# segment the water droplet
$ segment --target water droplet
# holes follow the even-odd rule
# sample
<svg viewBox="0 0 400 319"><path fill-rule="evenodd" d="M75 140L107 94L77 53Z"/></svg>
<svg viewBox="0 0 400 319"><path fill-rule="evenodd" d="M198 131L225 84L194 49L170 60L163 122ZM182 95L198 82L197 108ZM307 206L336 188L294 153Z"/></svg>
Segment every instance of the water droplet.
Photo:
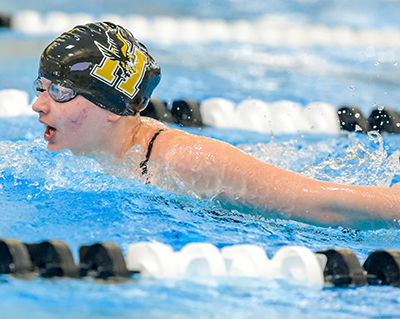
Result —
<svg viewBox="0 0 400 319"><path fill-rule="evenodd" d="M394 66L398 66L398 62L397 60L394 64Z"/></svg>
<svg viewBox="0 0 400 319"><path fill-rule="evenodd" d="M400 123L396 123L396 126L399 127L400 127Z"/></svg>
<svg viewBox="0 0 400 319"><path fill-rule="evenodd" d="M357 118L359 118L360 117L360 113L356 113L355 116Z"/></svg>
<svg viewBox="0 0 400 319"><path fill-rule="evenodd" d="M384 106L380 105L379 107L378 105L378 110L381 111L384 109Z"/></svg>
<svg viewBox="0 0 400 319"><path fill-rule="evenodd" d="M377 61L373 64L376 66L380 66L381 65L380 61Z"/></svg>
<svg viewBox="0 0 400 319"><path fill-rule="evenodd" d="M355 88L355 86L350 86L350 90L354 90Z"/></svg>
<svg viewBox="0 0 400 319"><path fill-rule="evenodd" d="M311 130L315 130L315 127L313 126L311 126Z"/></svg>

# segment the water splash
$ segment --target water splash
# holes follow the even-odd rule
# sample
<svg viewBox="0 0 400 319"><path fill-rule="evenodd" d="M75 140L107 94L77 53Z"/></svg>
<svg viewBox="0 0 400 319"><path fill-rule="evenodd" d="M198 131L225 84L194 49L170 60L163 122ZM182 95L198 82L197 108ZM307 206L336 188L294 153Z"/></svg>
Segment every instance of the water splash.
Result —
<svg viewBox="0 0 400 319"><path fill-rule="evenodd" d="M300 144L300 140L292 140L279 144L272 140L268 144L246 145L241 145L240 148L251 155L263 161L279 167L300 173L308 177L326 181L348 184L386 186L390 186L394 180L394 176L400 174L400 165L399 160L400 154L400 150L395 150L389 155L382 136L376 132L370 132L367 136L343 138L332 138L315 143L310 143L304 146Z"/></svg>
<svg viewBox="0 0 400 319"><path fill-rule="evenodd" d="M324 158L329 156L333 153L336 146L338 144L335 139L325 141L312 144L313 143L308 143L308 145L301 145L302 141L299 139L291 139L287 141L279 143L272 139L268 144L260 143L254 145L246 144L238 145L238 148L258 159L267 163L289 170L297 172L301 172L306 165L318 162L321 157Z"/></svg>
<svg viewBox="0 0 400 319"><path fill-rule="evenodd" d="M57 189L68 189L81 192L85 191L98 192L115 188L122 188L128 186L133 183L139 184L138 179L130 178L126 180L126 184L117 181L119 175L123 175L122 172L123 168L118 169L114 166L104 161L99 161L91 158L74 156L70 151L55 152L47 151L46 144L42 139L38 139L32 142L22 141L15 142L5 141L0 141L0 177L3 181L3 189L7 186L20 186L24 189L35 188L35 194L38 191L51 191ZM114 171L117 174L107 174Z"/></svg>
<svg viewBox="0 0 400 319"><path fill-rule="evenodd" d="M400 151L396 150L389 157L382 137L378 132L368 132L368 139L379 146L376 150L371 150L366 144L361 141L355 141L347 148L345 156L337 158L329 158L316 165L310 165L304 169L303 174L312 178L321 179L344 184L353 184L370 186L374 185L378 186L389 187L391 184L394 176L400 172L400 162L399 164Z"/></svg>

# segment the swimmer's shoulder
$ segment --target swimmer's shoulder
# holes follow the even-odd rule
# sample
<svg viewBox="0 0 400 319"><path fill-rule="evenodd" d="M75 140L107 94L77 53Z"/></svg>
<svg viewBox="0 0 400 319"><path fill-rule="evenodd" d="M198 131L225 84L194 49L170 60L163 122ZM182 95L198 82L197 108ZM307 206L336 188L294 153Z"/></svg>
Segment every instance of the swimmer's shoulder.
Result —
<svg viewBox="0 0 400 319"><path fill-rule="evenodd" d="M158 132L156 140L158 141L154 143L161 144L158 142L162 141L162 144L170 145L179 142L185 143L189 139L195 139L201 137L186 132L182 130L169 128L168 126L157 120L147 117L141 117L141 124L143 129L148 137L152 137Z"/></svg>
<svg viewBox="0 0 400 319"><path fill-rule="evenodd" d="M153 158L158 158L170 163L177 162L189 165L193 163L193 161L208 161L216 156L219 157L223 153L230 156L229 154L234 150L233 156L237 156L237 152L243 153L226 142L203 136L193 134L177 129L170 129L161 132L157 137L153 147Z"/></svg>
<svg viewBox="0 0 400 319"><path fill-rule="evenodd" d="M151 144L151 158L164 158L167 153L174 149L179 143L181 145L189 142L185 141L186 140L193 135L178 129L171 129L167 126L161 122L147 117L141 117L141 124L139 138L139 144L142 148L143 154L147 154Z"/></svg>
<svg viewBox="0 0 400 319"><path fill-rule="evenodd" d="M219 153L221 146L223 149L225 144L228 145L227 143L210 138L189 133L179 129L171 129L159 121L146 117L142 117L142 123L145 133L143 137L145 146L144 149L147 149L147 145L152 141L152 145L151 158L155 159L156 158L168 161L175 159L181 159L187 155L199 152L201 149L210 154Z"/></svg>
<svg viewBox="0 0 400 319"><path fill-rule="evenodd" d="M182 147L192 143L195 140L200 137L178 129L173 129L167 128L162 130L161 130L157 137L157 145L156 145L159 152L167 152L179 146Z"/></svg>
<svg viewBox="0 0 400 319"><path fill-rule="evenodd" d="M152 118L147 117L143 117L141 116L140 118L142 126L147 128L148 129L154 128L154 130L158 130L157 131L161 129L164 130L168 130L168 128L166 125L159 121Z"/></svg>

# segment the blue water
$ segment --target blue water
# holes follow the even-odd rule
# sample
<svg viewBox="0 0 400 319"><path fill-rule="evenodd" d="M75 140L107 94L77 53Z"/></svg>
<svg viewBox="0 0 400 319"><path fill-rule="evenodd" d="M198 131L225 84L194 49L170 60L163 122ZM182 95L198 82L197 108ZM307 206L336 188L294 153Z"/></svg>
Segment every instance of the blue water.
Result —
<svg viewBox="0 0 400 319"><path fill-rule="evenodd" d="M275 0L268 1L260 0L247 1L239 0L221 0L199 1L173 0L166 1L158 0L142 0L128 1L120 0L111 2L104 0L93 0L84 2L76 0L44 0L39 4L24 0L7 1L1 0L0 5L1 11L12 14L20 10L40 10L41 12L60 11L69 13L84 12L96 15L111 13L123 15L141 14L151 16L158 16L163 15L175 17L191 16L203 19L216 19L234 20L241 19L254 19L267 14L281 14L292 17L301 22L306 23L310 22L330 26L338 26L347 25L357 28L371 27L376 28L399 27L400 23L398 19L397 11L399 7L398 1L382 0L358 0L354 1L338 0L327 1L319 0L289 0L285 1Z"/></svg>
<svg viewBox="0 0 400 319"><path fill-rule="evenodd" d="M321 227L280 219L258 218L240 211L231 211L209 202L168 193L157 188L143 185L136 180L117 177L105 173L104 168L94 159L74 157L69 151L54 153L47 151L42 137L44 129L33 115L0 119L0 238L10 237L26 242L37 242L49 239L62 239L70 246L76 261L79 246L101 241L110 241L118 244L125 253L130 243L145 241L157 241L171 245L177 251L188 242L209 242L219 247L236 244L255 244L265 249L270 258L284 245L305 246L315 251L338 247L353 249L362 263L372 251L379 249L400 249L400 225L396 223L373 230ZM364 287L316 291L266 280L215 278L176 280L140 279L122 284L99 284L89 280L43 280L21 281L3 275L0 279L0 318L171 318L248 318L252 317L293 318L399 318L400 289L391 287ZM305 104L315 101L327 102L333 105L356 104L368 115L374 104L390 106L400 111L399 68L395 63L400 57L399 48L375 48L376 56L366 57L366 47L274 47L243 43L215 43L167 45L149 41L146 45L163 68L163 79L155 95L166 101L183 98L204 99L210 97L222 97L238 103L249 97L271 102L285 99ZM291 170L329 181L343 180L355 184L389 186L400 182L400 170L395 160L400 148L400 136L386 135L380 139L358 134L328 135L314 134L272 135L229 129L202 128L185 130L223 140L248 151L260 159ZM302 23L377 29L400 28L398 17L399 1L250 1L176 1L124 1L114 2L42 1L39 8L44 11L89 12L99 15L111 10L115 14L168 15L173 17L192 16L197 18L252 19L268 13L295 17ZM2 30L0 34L0 90L11 88L28 91L32 100L31 84L37 73L38 54L53 37L28 35ZM22 7L38 10L37 3L15 1L7 3L0 2L0 8L12 14ZM290 63L277 65L269 63L271 57L290 59ZM322 165L329 159L346 165L340 169ZM352 160L344 159L348 151L360 155ZM361 158L370 158L366 163L356 162ZM265 54L265 60L254 59Z"/></svg>

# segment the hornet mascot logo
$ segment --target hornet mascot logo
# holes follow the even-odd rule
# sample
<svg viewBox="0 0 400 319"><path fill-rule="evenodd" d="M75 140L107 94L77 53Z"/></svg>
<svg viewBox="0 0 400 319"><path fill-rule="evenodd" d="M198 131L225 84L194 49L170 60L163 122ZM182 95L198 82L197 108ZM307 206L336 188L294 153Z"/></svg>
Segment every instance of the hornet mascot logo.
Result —
<svg viewBox="0 0 400 319"><path fill-rule="evenodd" d="M116 41L107 33L108 43L108 47L105 46L97 41L94 42L103 56L102 61L91 70L91 75L111 86L131 98L135 96L139 89L138 88L143 78L147 61L147 57L133 45L131 41L126 41L119 27L116 36L118 40ZM121 72L118 74L118 69Z"/></svg>

